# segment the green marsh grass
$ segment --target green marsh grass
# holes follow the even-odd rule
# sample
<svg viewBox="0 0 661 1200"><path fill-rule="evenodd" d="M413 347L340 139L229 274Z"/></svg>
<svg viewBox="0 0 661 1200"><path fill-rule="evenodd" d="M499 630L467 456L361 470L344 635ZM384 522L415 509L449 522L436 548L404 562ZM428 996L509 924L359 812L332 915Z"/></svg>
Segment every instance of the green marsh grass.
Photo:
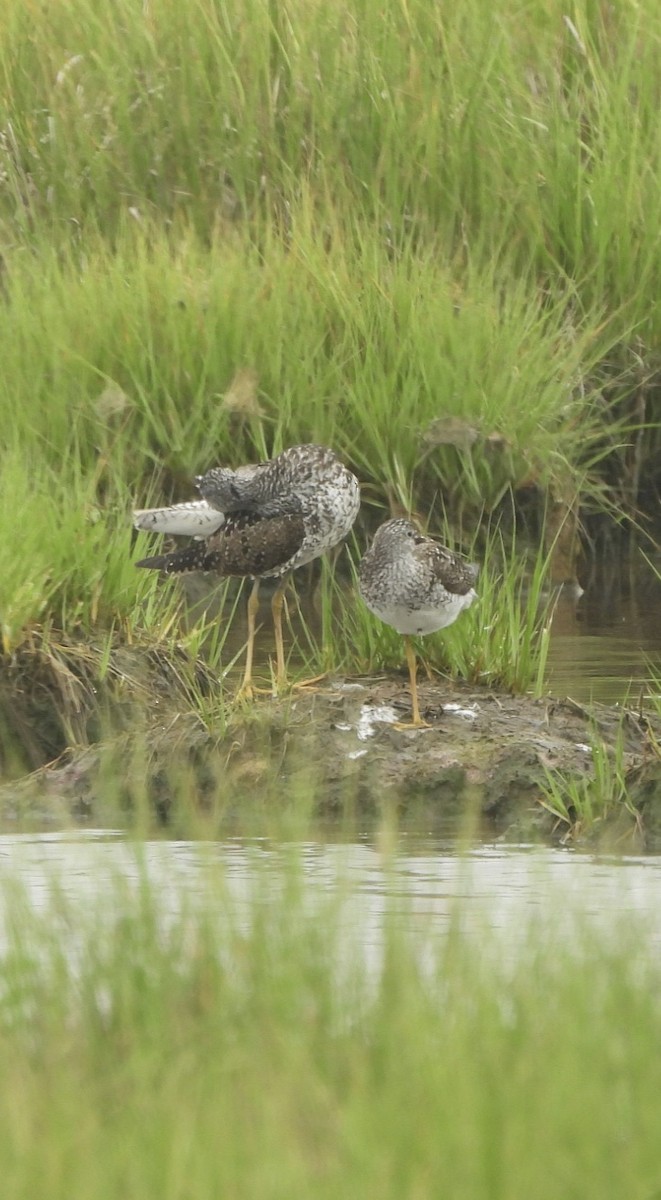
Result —
<svg viewBox="0 0 661 1200"><path fill-rule="evenodd" d="M0 554L5 561L4 647L11 652L34 624L53 614L64 632L114 622L136 632L157 584L130 565L130 508L192 495L192 475L220 460L236 462L276 452L286 444L314 440L330 444L359 472L369 498L429 506L442 490L450 509L475 517L496 507L508 491L526 485L599 496L593 461L604 441L604 409L590 393L576 394L577 373L599 358L605 331L588 329L565 342L566 301L540 303L523 285L504 300L493 272L475 272L460 313L454 312L451 277L428 255L393 264L350 257L343 247L322 259L319 241L309 232L299 255L275 242L267 264L249 247L218 242L206 250L192 238L174 247L133 234L111 252L97 240L84 259L48 251L20 261L7 277L8 305L0 336L5 365L0 403L9 442L0 487L6 532ZM316 274L305 267L305 253L315 253Z"/></svg>
<svg viewBox="0 0 661 1200"><path fill-rule="evenodd" d="M507 280L491 266L466 270L460 291L449 265L428 252L391 262L379 255L378 237L367 229L358 247L343 242L326 250L318 233L303 222L287 248L272 233L266 258L244 241L217 239L207 248L198 240L128 232L111 251L97 238L91 238L84 257L72 249L55 253L43 245L37 258L19 258L5 280L6 313L0 341L6 364L0 404L10 414L12 445L34 451L50 465L91 474L102 496L115 483L156 491L164 485L189 486L193 473L216 456L238 461L245 455L274 453L294 441L315 440L331 443L354 465L364 480L402 502L464 474L457 498L474 509L495 506L509 486L575 487L590 496L591 471L608 443L607 410L601 389L590 390L590 373L613 348L617 332L598 316L581 317L562 288L540 296L531 277Z"/></svg>
<svg viewBox="0 0 661 1200"><path fill-rule="evenodd" d="M541 515L550 498L592 511L631 512L657 477L658 218L660 157L658 57L661 17L653 0L604 6L580 0L569 16L558 0L537 0L522 13L510 0L435 7L423 1L378 4L192 0L183 14L173 0L55 3L48 8L9 0L0 31L0 221L3 236L1 295L0 620L5 659L49 637L152 644L154 638L180 638L175 597L131 565L130 508L189 497L193 475L219 461L239 463L309 439L331 444L360 475L366 503L430 511L441 504L467 528L532 494ZM484 664L465 662L462 671L508 684L502 658L517 655L509 671L517 688L540 680L515 617L507 632L490 624ZM317 667L336 669L351 656L324 616L323 654L307 650Z"/></svg>
<svg viewBox="0 0 661 1200"><path fill-rule="evenodd" d="M138 868L133 885L98 868L96 902L82 902L55 881L39 913L17 885L3 887L3 943L0 963L0 1166L6 1200L46 1194L54 1200L103 1200L127 1195L188 1200L217 1195L244 1195L259 1200L299 1197L451 1195L459 1200L577 1195L590 1200L654 1195L659 1186L658 1129L661 1118L659 967L650 936L635 924L596 936L577 914L571 937L554 927L554 908L511 941L496 935L459 936L461 905L449 936L404 918L406 898L398 892L398 912L374 924L369 955L358 936L346 938L350 879L311 890L295 853L281 855L275 872L256 849L248 888L234 901L217 862L200 863L196 888L168 879L166 896Z"/></svg>
<svg viewBox="0 0 661 1200"><path fill-rule="evenodd" d="M632 822L640 822L641 818L632 794L632 771L626 755L624 729L620 727L619 734L612 748L608 746L595 728L586 747L586 772L582 778L575 775L567 778L546 768L542 803L574 835L597 832L600 824L617 813L627 813ZM626 721L626 713L621 720Z"/></svg>
<svg viewBox="0 0 661 1200"><path fill-rule="evenodd" d="M560 0L539 0L522 10L508 0L485 6L478 0L450 9L415 0L408 4L345 1L329 6L292 0L275 7L266 0L193 0L184 13L170 0L155 0L148 10L134 0L57 3L42 21L35 6L8 0L0 42L0 93L3 98L3 219L13 238L28 243L46 228L62 243L98 228L112 241L125 223L158 219L190 224L205 238L213 228L239 228L257 241L271 221L287 236L292 205L305 195L319 225L334 235L332 212L335 207L382 231L385 249L394 254L409 242L439 244L483 264L510 250L518 269L574 280L583 303L630 307L649 330L659 320L646 300L654 281L661 202L656 185L660 162L658 55L661 19L655 0L601 5L579 0L570 17Z"/></svg>

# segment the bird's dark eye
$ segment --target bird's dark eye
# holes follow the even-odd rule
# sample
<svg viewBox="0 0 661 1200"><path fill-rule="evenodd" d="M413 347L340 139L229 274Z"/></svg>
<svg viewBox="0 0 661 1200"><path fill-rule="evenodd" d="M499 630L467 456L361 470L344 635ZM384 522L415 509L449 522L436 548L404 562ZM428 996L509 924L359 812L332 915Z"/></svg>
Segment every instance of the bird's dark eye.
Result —
<svg viewBox="0 0 661 1200"><path fill-rule="evenodd" d="M241 495L240 489L236 483L230 482L229 485L229 490L231 494L232 498L238 500Z"/></svg>

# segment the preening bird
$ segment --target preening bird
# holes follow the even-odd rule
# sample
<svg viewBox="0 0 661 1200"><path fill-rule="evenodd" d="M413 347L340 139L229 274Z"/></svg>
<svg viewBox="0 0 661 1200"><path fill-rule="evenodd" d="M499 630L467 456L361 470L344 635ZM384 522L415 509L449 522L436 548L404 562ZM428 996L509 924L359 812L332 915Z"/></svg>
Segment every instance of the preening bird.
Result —
<svg viewBox="0 0 661 1200"><path fill-rule="evenodd" d="M358 480L328 447L311 444L293 446L267 461L234 469L217 467L194 480L202 499L166 507L134 511L134 526L142 531L191 536L196 540L182 549L141 559L136 566L176 573L199 570L216 572L221 576L253 577L254 583L248 603L248 639L244 677L240 694L252 694L252 667L260 579L273 576L281 581L272 598L276 648L276 681L279 687L287 680L282 631L282 610L286 581L292 571L328 551L348 534L358 514L360 501Z"/></svg>

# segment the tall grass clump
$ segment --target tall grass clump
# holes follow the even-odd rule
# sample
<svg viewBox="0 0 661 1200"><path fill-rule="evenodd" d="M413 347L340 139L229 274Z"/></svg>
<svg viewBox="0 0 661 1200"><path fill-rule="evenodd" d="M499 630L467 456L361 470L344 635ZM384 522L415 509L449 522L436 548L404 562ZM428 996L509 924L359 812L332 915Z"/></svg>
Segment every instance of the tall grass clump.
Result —
<svg viewBox="0 0 661 1200"><path fill-rule="evenodd" d="M248 454L277 452L284 444L313 439L333 443L376 488L394 493L400 501L443 486L451 502L494 507L508 487L577 488L588 496L596 481L589 471L615 443L602 393L590 387L591 372L612 348L615 332L599 313L581 316L562 289L540 298L529 276L507 288L493 267L468 271L459 289L449 264L428 254L411 254L392 263L379 256L378 238L368 230L352 245L341 228L337 245L326 249L306 210L298 210L290 247L271 237L267 259L240 239L217 239L209 249L192 237L177 241L128 232L112 252L95 238L84 256L73 250L56 254L42 246L38 259L22 256L6 277L6 312L1 343L6 365L0 402L15 444L37 453L58 469L95 468L102 495L112 471L129 484L187 485L194 470L217 455L235 462Z"/></svg>
<svg viewBox="0 0 661 1200"><path fill-rule="evenodd" d="M600 823L605 821L616 812L627 812L634 821L641 821L632 793L632 782L636 776L636 769L626 760L624 727L621 727L613 748L606 745L598 730L594 730L590 738L588 771L581 777L566 778L546 769L542 804L574 835L596 832Z"/></svg>
<svg viewBox="0 0 661 1200"><path fill-rule="evenodd" d="M5 365L0 401L9 458L5 483L7 585L21 571L41 585L7 604L22 614L10 643L56 603L66 632L78 621L79 602L102 622L111 614L135 626L147 582L129 565L129 507L191 496L191 476L222 459L236 464L302 440L332 444L366 483L366 498L430 506L440 490L452 510L470 516L495 508L508 490L524 486L559 494L601 495L594 464L615 444L616 432L604 430L604 401L585 386L583 374L610 342L605 328L578 325L562 296L541 305L523 284L505 299L493 271L473 272L460 299L447 269L428 256L378 262L373 236L351 251L342 243L327 253L303 216L289 250L273 239L268 260L238 241L216 242L206 250L193 238L177 245L129 233L112 253L97 239L89 254L42 252L38 258L23 256L8 273L6 319L0 326L0 343ZM33 505L52 526L52 536L23 540L22 518Z"/></svg>
<svg viewBox="0 0 661 1200"><path fill-rule="evenodd" d="M144 870L130 885L97 872L98 901L83 904L57 885L39 915L19 889L5 887L0 987L0 1163L6 1200L47 1193L53 1200L124 1196L127 1184L143 1200L233 1194L253 1197L371 1195L398 1198L430 1193L470 1198L576 1195L589 1198L653 1195L658 1183L659 1072L655 1050L661 1035L658 962L642 929L603 936L553 934L552 921L511 942L435 937L430 929L406 937L396 921L383 918L372 927L370 953L342 932L346 890L337 885L322 899L310 897L295 861L273 873L254 857L253 886L238 904L226 889L217 863L208 862L202 890L169 881L166 902Z"/></svg>

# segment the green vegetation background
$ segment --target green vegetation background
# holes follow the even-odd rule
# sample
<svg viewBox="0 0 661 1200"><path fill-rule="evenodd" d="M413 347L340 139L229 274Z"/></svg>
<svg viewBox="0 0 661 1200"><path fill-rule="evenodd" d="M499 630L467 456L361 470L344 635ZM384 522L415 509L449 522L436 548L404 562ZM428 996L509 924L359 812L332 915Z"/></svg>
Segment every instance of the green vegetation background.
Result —
<svg viewBox="0 0 661 1200"><path fill-rule="evenodd" d="M366 526L393 504L432 515L432 529L447 520L467 550L475 529L522 505L542 522L546 508L632 514L657 494L659 445L658 400L661 14L656 3L535 0L531 3L317 2L313 0L148 0L7 0L0 30L0 440L0 618L4 659L87 639L101 647L178 636L177 592L132 566L130 507L190 497L192 475L219 461L234 463L310 439L332 444L362 478ZM374 664L378 638L363 620L340 636L326 621L324 649L309 650L312 666ZM512 684L540 677L539 663L506 676L484 637L479 648L450 655L452 668Z"/></svg>

